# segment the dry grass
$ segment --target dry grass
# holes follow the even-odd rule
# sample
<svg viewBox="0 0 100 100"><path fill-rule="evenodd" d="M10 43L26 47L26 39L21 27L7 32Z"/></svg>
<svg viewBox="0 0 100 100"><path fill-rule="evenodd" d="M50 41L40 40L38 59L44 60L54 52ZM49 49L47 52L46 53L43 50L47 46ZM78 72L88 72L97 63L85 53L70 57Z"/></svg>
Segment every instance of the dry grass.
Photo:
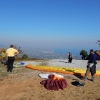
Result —
<svg viewBox="0 0 100 100"><path fill-rule="evenodd" d="M59 99L64 100L100 100L100 77L96 77L96 82L94 83L88 80L86 81L86 85L83 87L78 87L71 84L71 83L76 80L72 80L75 79L81 80L79 78L73 75L62 74L60 74L64 76L68 83L68 87L66 89L57 91L50 91L44 88L40 83L43 79L39 77L38 76L39 73L45 73L47 72L33 70L25 68L26 67L21 67L15 68L13 69L13 73L7 73L6 70L6 66L5 66L2 64L0 64L0 100L61 100ZM48 64L49 63L46 63L49 61L37 60L37 62L41 62L40 64L44 66Z"/></svg>
<svg viewBox="0 0 100 100"><path fill-rule="evenodd" d="M8 76L8 73L6 71L6 66L0 63L0 78L3 78Z"/></svg>

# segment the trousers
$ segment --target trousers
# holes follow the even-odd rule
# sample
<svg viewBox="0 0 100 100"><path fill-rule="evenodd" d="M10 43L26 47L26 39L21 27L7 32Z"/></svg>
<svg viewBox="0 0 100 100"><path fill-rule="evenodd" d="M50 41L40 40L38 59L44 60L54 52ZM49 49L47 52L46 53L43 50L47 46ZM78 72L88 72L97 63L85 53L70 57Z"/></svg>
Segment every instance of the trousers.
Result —
<svg viewBox="0 0 100 100"><path fill-rule="evenodd" d="M14 57L8 57L7 66L7 72L12 72L13 68L13 64L15 59Z"/></svg>
<svg viewBox="0 0 100 100"><path fill-rule="evenodd" d="M91 71L91 70L90 66L88 66L86 71L84 79L86 80L86 79ZM95 78L95 73L90 75L92 76L92 78L93 82Z"/></svg>

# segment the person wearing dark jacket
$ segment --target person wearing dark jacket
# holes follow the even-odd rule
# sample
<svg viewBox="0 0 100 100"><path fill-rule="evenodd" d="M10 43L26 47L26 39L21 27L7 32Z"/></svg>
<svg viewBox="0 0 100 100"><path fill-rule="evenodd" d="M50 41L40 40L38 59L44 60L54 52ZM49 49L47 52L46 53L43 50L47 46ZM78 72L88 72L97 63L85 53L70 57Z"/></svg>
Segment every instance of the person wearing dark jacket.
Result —
<svg viewBox="0 0 100 100"><path fill-rule="evenodd" d="M69 52L68 55L68 63L72 63L72 58L73 60L72 53Z"/></svg>
<svg viewBox="0 0 100 100"><path fill-rule="evenodd" d="M96 70L96 66L97 62L96 61L100 59L100 53L98 52L93 52L95 51L91 49L90 52L89 56L87 58L88 62L87 65L87 69L85 75L86 76L82 79L86 80L89 73L91 72L91 77L92 75L91 81L93 81L94 82Z"/></svg>

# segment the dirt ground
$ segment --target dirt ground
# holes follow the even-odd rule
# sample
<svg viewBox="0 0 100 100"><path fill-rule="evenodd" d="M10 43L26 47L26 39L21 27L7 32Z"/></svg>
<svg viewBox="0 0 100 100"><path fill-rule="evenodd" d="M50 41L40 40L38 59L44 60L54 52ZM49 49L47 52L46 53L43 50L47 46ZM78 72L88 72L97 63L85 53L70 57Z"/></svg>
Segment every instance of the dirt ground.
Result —
<svg viewBox="0 0 100 100"><path fill-rule="evenodd" d="M48 73L46 72L33 70L25 68L26 67L14 68L14 69L12 73L7 73L6 70L6 66L0 64L0 100L100 100L100 77L96 77L96 78L95 82L94 82L87 80L86 79L85 86L79 87L76 86L71 83L74 82L77 78L79 81L83 81L77 76L74 75L60 74L64 76L68 84L67 88L63 89L65 90L60 90L56 91L50 90L45 89L43 85L40 84L40 82L45 79L43 79L37 75L40 73Z"/></svg>

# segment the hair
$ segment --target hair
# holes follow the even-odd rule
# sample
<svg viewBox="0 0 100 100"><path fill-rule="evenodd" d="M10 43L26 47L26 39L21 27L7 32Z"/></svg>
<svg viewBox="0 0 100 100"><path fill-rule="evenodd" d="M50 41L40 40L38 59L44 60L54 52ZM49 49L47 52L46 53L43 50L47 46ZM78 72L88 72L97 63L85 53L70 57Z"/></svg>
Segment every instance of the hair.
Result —
<svg viewBox="0 0 100 100"><path fill-rule="evenodd" d="M11 48L15 47L13 46L15 45L10 45Z"/></svg>
<svg viewBox="0 0 100 100"><path fill-rule="evenodd" d="M90 52L94 52L93 48L92 50L91 48Z"/></svg>

